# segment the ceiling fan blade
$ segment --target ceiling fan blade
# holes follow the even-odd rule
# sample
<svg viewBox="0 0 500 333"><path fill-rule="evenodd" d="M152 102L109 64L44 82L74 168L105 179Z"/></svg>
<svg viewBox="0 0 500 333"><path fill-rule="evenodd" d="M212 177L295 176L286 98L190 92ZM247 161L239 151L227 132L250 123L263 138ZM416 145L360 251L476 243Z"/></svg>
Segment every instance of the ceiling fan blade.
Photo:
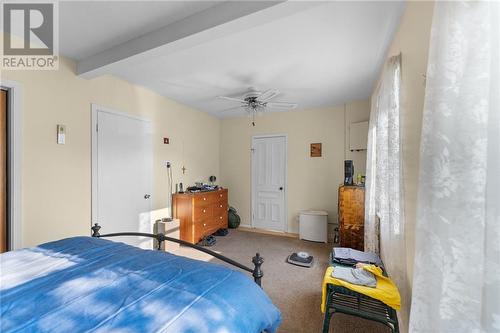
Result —
<svg viewBox="0 0 500 333"><path fill-rule="evenodd" d="M237 107L234 107L218 111L218 113L222 113L238 110L242 110L244 109L240 106L235 106Z"/></svg>
<svg viewBox="0 0 500 333"><path fill-rule="evenodd" d="M293 109L297 107L299 105L295 103L281 102L270 102L265 105L270 108L283 109Z"/></svg>
<svg viewBox="0 0 500 333"><path fill-rule="evenodd" d="M257 99L260 101L264 102L269 100L275 97L281 93L277 90L269 89L271 90L268 90L259 95Z"/></svg>
<svg viewBox="0 0 500 333"><path fill-rule="evenodd" d="M216 96L220 99L229 100L229 101L233 101L241 103L245 103L245 101L241 99L235 98L224 96Z"/></svg>

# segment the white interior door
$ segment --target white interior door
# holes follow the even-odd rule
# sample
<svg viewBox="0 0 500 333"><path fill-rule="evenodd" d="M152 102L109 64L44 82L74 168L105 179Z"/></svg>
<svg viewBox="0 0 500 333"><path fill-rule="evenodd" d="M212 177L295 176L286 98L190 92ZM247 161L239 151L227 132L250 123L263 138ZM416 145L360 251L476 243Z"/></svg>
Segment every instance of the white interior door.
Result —
<svg viewBox="0 0 500 333"><path fill-rule="evenodd" d="M93 110L96 123L93 147L93 174L93 207L93 222L98 222L102 227L101 233L126 232L145 232L150 233L154 230L150 219L152 179L152 159L151 122L109 111L97 109ZM144 248L152 248L152 240L147 238L126 237L114 239Z"/></svg>
<svg viewBox="0 0 500 333"><path fill-rule="evenodd" d="M253 138L252 147L252 213L252 227L257 228L284 232L287 230L286 225L287 221L285 211L286 171L286 136L275 136L273 137L257 137Z"/></svg>

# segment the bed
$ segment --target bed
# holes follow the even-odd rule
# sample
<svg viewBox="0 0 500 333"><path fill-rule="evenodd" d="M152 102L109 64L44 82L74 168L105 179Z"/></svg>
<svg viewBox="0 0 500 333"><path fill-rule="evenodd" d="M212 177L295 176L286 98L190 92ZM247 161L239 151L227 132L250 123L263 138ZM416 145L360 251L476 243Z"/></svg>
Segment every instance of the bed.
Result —
<svg viewBox="0 0 500 333"><path fill-rule="evenodd" d="M254 257L253 281L243 272L218 264L195 260L161 251L139 249L130 245L101 238L97 229L92 237L73 237L7 253L1 254L0 311L1 321L0 332L125 332L224 333L275 332L281 321L281 314L258 284L262 275L260 267L263 259ZM151 236L160 241L168 239L160 234Z"/></svg>

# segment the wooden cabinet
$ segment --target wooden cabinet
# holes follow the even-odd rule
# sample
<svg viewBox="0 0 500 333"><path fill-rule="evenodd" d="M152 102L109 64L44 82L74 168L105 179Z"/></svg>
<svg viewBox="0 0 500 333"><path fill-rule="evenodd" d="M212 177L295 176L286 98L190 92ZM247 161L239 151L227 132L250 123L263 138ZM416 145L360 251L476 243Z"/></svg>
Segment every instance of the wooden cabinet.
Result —
<svg viewBox="0 0 500 333"><path fill-rule="evenodd" d="M187 241L194 244L198 243L202 238L215 232L219 229L228 227L228 189L223 189L209 192L187 193L173 195L173 209L174 217L180 220L180 239Z"/></svg>
<svg viewBox="0 0 500 333"><path fill-rule="evenodd" d="M344 185L339 188L338 199L339 227L340 247L348 247L363 251L364 249L364 202L365 192L364 187L356 186L346 186Z"/></svg>

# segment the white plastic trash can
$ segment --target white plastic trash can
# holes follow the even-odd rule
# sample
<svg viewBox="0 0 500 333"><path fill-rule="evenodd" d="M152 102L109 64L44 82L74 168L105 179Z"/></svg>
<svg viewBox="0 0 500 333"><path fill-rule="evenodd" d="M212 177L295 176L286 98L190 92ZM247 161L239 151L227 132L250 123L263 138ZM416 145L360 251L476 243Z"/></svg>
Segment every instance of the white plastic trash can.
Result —
<svg viewBox="0 0 500 333"><path fill-rule="evenodd" d="M310 210L300 212L299 217L299 238L305 240L327 243L328 235L327 212L323 211L314 211Z"/></svg>

